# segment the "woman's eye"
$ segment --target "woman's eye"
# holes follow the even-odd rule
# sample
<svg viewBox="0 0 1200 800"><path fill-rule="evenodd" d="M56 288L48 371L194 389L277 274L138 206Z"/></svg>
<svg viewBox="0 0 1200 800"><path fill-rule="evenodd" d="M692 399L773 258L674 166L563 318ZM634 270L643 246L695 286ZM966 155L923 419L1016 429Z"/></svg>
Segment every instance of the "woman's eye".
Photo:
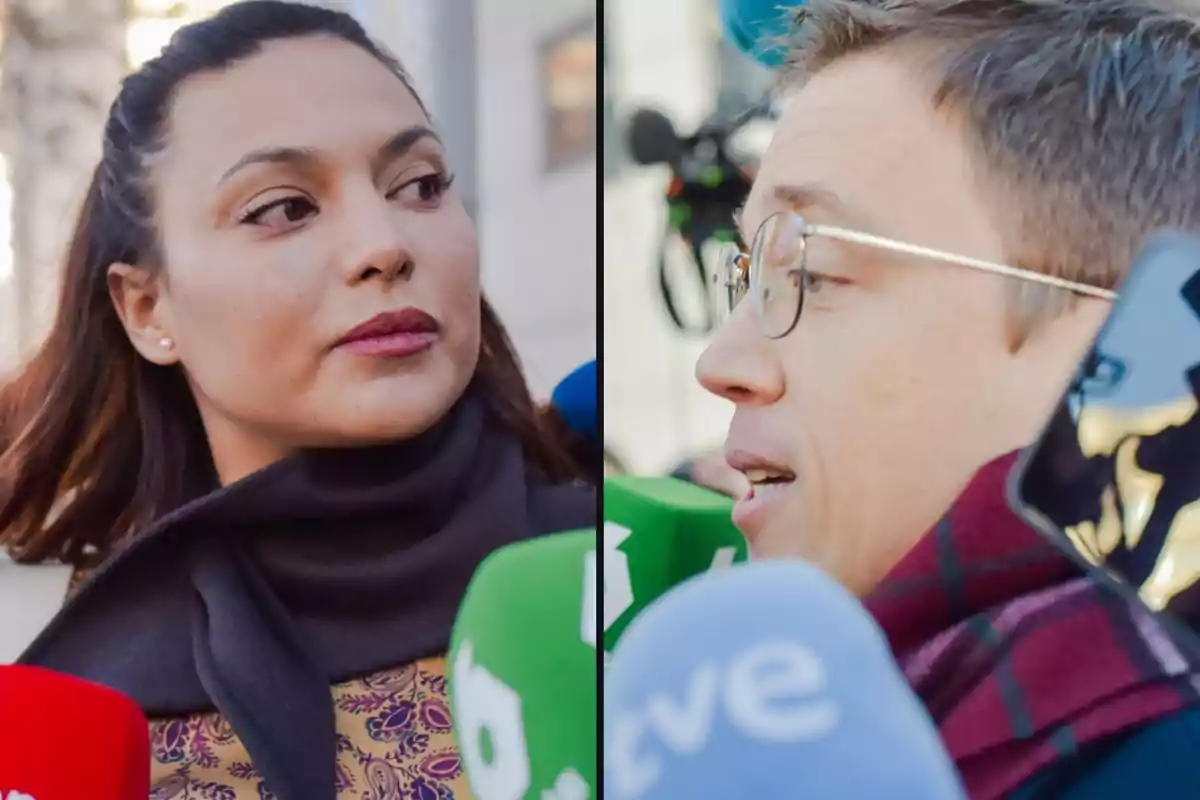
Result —
<svg viewBox="0 0 1200 800"><path fill-rule="evenodd" d="M316 205L306 198L301 196L295 196L279 199L258 207L245 214L240 221L244 224L249 224L272 228L285 229L294 227L317 211Z"/></svg>
<svg viewBox="0 0 1200 800"><path fill-rule="evenodd" d="M390 199L402 198L414 201L420 204L432 206L437 204L453 184L453 177L440 173L433 173L409 181L396 188L388 195Z"/></svg>

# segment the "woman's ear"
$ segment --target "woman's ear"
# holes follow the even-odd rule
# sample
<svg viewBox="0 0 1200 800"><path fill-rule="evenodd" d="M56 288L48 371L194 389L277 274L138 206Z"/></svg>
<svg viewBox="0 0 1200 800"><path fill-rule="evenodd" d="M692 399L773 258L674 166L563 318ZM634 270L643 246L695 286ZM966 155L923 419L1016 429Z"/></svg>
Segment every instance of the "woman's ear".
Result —
<svg viewBox="0 0 1200 800"><path fill-rule="evenodd" d="M155 364L166 366L178 363L177 349L170 325L169 303L161 290L160 281L146 269L116 262L109 267L107 275L108 288L111 300L131 343L143 358Z"/></svg>

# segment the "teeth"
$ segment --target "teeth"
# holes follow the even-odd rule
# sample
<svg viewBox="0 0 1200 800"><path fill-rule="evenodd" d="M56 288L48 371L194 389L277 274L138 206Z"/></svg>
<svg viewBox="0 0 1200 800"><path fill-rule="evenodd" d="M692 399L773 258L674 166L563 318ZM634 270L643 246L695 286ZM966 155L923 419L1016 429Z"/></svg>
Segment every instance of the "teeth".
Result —
<svg viewBox="0 0 1200 800"><path fill-rule="evenodd" d="M753 469L744 471L744 474L751 483L762 483L770 481L782 479L787 480L793 477L790 473L759 469Z"/></svg>

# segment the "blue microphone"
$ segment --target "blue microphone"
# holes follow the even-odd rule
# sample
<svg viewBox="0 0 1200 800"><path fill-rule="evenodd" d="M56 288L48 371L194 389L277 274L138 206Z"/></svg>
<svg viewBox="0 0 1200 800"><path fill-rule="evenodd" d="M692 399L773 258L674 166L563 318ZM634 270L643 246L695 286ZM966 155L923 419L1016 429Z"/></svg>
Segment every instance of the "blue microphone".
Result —
<svg viewBox="0 0 1200 800"><path fill-rule="evenodd" d="M896 666L881 629L857 601L821 571L803 562L773 561L743 565L693 578L666 594L635 618L618 643L604 683L604 797L619 800L685 800L732 797L762 800L817 798L845 800L967 800L965 791L932 721Z"/></svg>
<svg viewBox="0 0 1200 800"><path fill-rule="evenodd" d="M804 5L803 0L718 0L718 11L726 39L742 52L771 69L780 67L787 50L784 41L794 25L795 10Z"/></svg>
<svg viewBox="0 0 1200 800"><path fill-rule="evenodd" d="M552 393L551 404L573 434L590 442L595 442L597 437L597 420L598 394L596 368L596 361L593 359L577 368L559 383Z"/></svg>
<svg viewBox="0 0 1200 800"><path fill-rule="evenodd" d="M550 430L563 443L581 478L590 483L598 483L603 477L606 461L598 433L598 405L597 363L594 359L577 368L561 381L552 392L550 403L543 413L543 420Z"/></svg>

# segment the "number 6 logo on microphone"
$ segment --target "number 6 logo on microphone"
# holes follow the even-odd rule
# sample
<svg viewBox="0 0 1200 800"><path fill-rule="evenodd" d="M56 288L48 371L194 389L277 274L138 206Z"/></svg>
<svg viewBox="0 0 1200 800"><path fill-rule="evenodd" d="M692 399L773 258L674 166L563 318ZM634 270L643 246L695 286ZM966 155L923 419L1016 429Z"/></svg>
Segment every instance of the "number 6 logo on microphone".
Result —
<svg viewBox="0 0 1200 800"><path fill-rule="evenodd" d="M480 800L516 800L525 796L532 783L532 769L527 747L520 697L514 690L474 660L474 648L471 641L465 640L455 656L453 668L459 702L455 703L456 722L461 729L460 749L466 772L471 778L471 786ZM591 792L587 783L577 771L568 767L558 774L553 785L541 792L541 800L590 800ZM483 741L486 734L490 752L485 755Z"/></svg>
<svg viewBox="0 0 1200 800"><path fill-rule="evenodd" d="M531 783L531 768L526 744L520 697L515 691L474 660L474 646L471 640L462 642L453 664L454 677L460 702L455 702L454 712L463 732L460 744L461 753L468 775L472 776L472 786L478 794L483 786L490 798L520 798ZM485 731L490 744L490 758L483 751L482 740Z"/></svg>
<svg viewBox="0 0 1200 800"><path fill-rule="evenodd" d="M465 593L451 639L448 686L455 734L467 780L477 800L588 800L596 795L597 649L586 640L597 638L597 533L596 528L556 534L510 545L489 555L476 571ZM581 607L592 606L591 624L581 626Z"/></svg>

